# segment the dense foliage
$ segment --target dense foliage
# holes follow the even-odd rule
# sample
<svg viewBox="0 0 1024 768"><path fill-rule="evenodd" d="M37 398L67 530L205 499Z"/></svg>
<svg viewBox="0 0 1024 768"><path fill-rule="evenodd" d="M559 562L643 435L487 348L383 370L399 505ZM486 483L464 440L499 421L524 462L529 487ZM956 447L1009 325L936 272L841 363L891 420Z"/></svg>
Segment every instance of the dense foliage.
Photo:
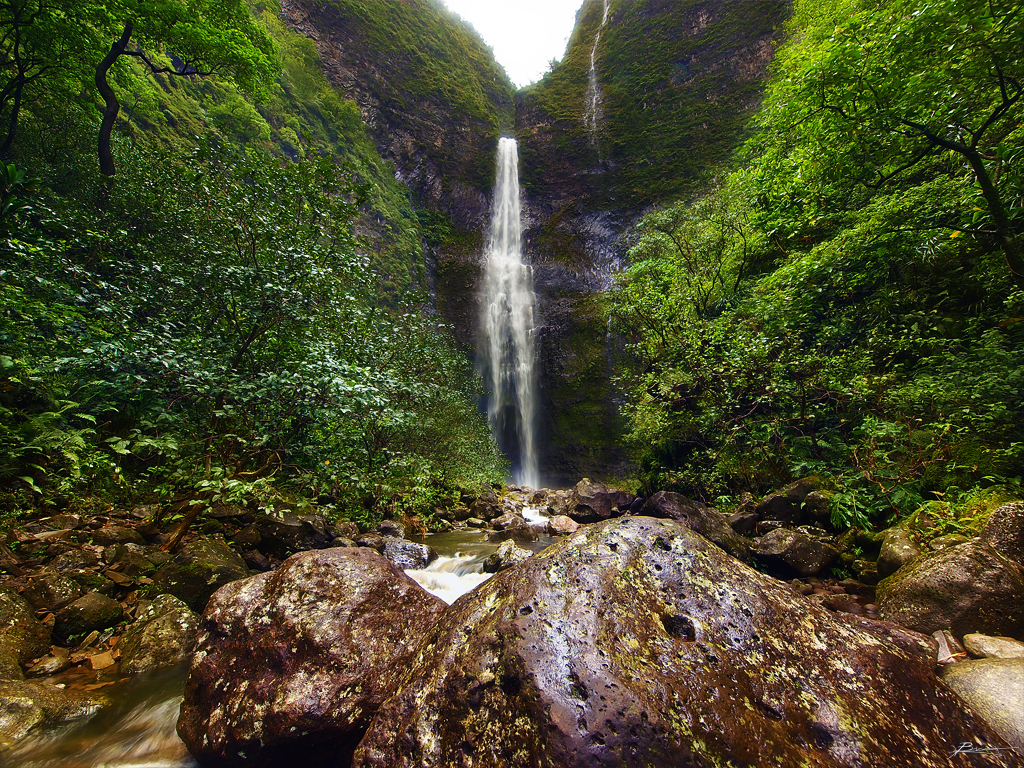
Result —
<svg viewBox="0 0 1024 768"><path fill-rule="evenodd" d="M312 43L284 29L271 11L257 9L257 23L280 54L283 71L255 108L230 79L174 78L120 57L110 74L123 108L113 135L117 177L102 178L95 153L101 105L83 70L78 81L67 72L33 80L33 96L21 104L20 129L0 177L0 502L6 511L79 504L88 497L137 501L156 495L274 506L315 501L353 517L428 510L442 493L504 478L505 466L475 405L479 379L447 333L421 311L421 297L409 289L424 282L420 221L366 134L357 109L326 85ZM90 56L110 46L95 25ZM170 62L175 50L146 53Z"/></svg>
<svg viewBox="0 0 1024 768"><path fill-rule="evenodd" d="M832 480L836 520L881 520L911 513L926 499L950 499L986 486L1019 485L1024 463L1024 417L1018 395L1024 374L1024 296L1018 264L1024 197L1019 168L1024 152L1024 75L1018 51L1024 20L1016 3L965 0L892 0L881 5L853 0L797 2L789 41L780 51L755 135L737 158L737 168L704 195L646 217L616 298L618 328L628 343L630 366L621 380L643 478L649 486L673 486L709 499L776 487L793 478L814 473Z"/></svg>

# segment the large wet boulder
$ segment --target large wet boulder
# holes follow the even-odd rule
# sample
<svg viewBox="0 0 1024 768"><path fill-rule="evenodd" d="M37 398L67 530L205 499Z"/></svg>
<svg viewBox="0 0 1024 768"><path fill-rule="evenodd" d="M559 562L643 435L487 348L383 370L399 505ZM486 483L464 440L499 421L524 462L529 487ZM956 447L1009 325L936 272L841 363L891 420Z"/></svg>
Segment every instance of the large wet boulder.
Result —
<svg viewBox="0 0 1024 768"><path fill-rule="evenodd" d="M82 590L78 583L62 574L47 570L43 570L35 574L29 581L24 591L23 595L36 610L47 610L53 612L57 611L83 595Z"/></svg>
<svg viewBox="0 0 1024 768"><path fill-rule="evenodd" d="M470 516L487 521L495 518L503 514L503 508L500 500L497 494L492 490L487 490L472 501L469 506Z"/></svg>
<svg viewBox="0 0 1024 768"><path fill-rule="evenodd" d="M438 557L437 552L428 545L397 538L385 537L382 554L399 568L406 569L424 569Z"/></svg>
<svg viewBox="0 0 1024 768"><path fill-rule="evenodd" d="M393 688L395 676L404 673L414 649L447 606L370 548L336 548L293 555L275 572L263 574L225 586L214 596L202 618L177 730L191 752L203 766L344 766L382 702Z"/></svg>
<svg viewBox="0 0 1024 768"><path fill-rule="evenodd" d="M68 690L41 682L30 682L22 680L0 680L0 765L13 766L21 763L4 761L3 750L14 746L32 731L86 715L94 711L102 704L108 702L101 693L87 693ZM28 758L27 765L35 762Z"/></svg>
<svg viewBox="0 0 1024 768"><path fill-rule="evenodd" d="M123 617L123 609L119 602L107 596L95 592L91 592L72 602L57 613L53 633L55 637L63 642L67 642L93 631L101 631L115 626Z"/></svg>
<svg viewBox="0 0 1024 768"><path fill-rule="evenodd" d="M172 595L158 596L139 610L135 621L125 631L119 644L121 655L120 672L127 674L135 674L174 665L189 657L198 631L199 616L180 600Z"/></svg>
<svg viewBox="0 0 1024 768"><path fill-rule="evenodd" d="M884 765L947 768L952 744L968 741L1006 747L992 730L968 712L934 676L930 663L805 601L788 586L748 568L679 522L634 516L584 528L513 569L500 573L454 604L429 633L395 694L384 704L355 756L357 768L556 766L574 768L601 766L746 766L754 768L805 765L861 767ZM1016 762L994 753L979 757L979 765L1015 766Z"/></svg>
<svg viewBox="0 0 1024 768"><path fill-rule="evenodd" d="M726 516L716 509L673 492L658 492L649 499L642 508L640 514L644 516L669 519L683 524L724 549L735 557L745 561L749 557L750 543L742 536L735 532Z"/></svg>
<svg viewBox="0 0 1024 768"><path fill-rule="evenodd" d="M283 515L261 515L257 517L254 526L260 537L258 548L265 554L283 559L297 552L327 548L334 537L325 519L320 515L315 514L309 515L285 514Z"/></svg>
<svg viewBox="0 0 1024 768"><path fill-rule="evenodd" d="M957 663L945 667L942 673L942 680L1010 744L1015 748L1020 759L1024 762L1024 658L986 659Z"/></svg>
<svg viewBox="0 0 1024 768"><path fill-rule="evenodd" d="M1024 567L1024 502L1013 502L997 508L991 515L980 535L981 541Z"/></svg>
<svg viewBox="0 0 1024 768"><path fill-rule="evenodd" d="M12 588L0 585L0 680L18 680L24 678L21 665L46 653L50 646L50 630L37 620L27 601Z"/></svg>
<svg viewBox="0 0 1024 768"><path fill-rule="evenodd" d="M629 509L629 505L634 500L634 495L622 490L613 488L601 483L595 483L584 477L572 490L566 503L566 514L578 523L591 523L608 519L622 514Z"/></svg>
<svg viewBox="0 0 1024 768"><path fill-rule="evenodd" d="M882 579L895 573L899 568L921 555L922 549L913 539L910 531L904 527L894 527L884 532L879 556L876 563L877 572Z"/></svg>
<svg viewBox="0 0 1024 768"><path fill-rule="evenodd" d="M496 573L519 564L532 556L531 552L518 546L513 540L507 540L502 543L496 551L487 557L482 565L482 570L486 573Z"/></svg>
<svg viewBox="0 0 1024 768"><path fill-rule="evenodd" d="M802 577L807 577L817 575L834 562L839 557L839 551L827 538L789 529L781 528L772 531L759 539L753 547L753 552L768 565L790 570Z"/></svg>
<svg viewBox="0 0 1024 768"><path fill-rule="evenodd" d="M930 634L938 630L949 629L958 637L971 633L1015 636L1024 630L1024 572L1018 565L988 546L970 542L920 556L880 583L877 594L880 618L898 623L925 634Z"/></svg>
<svg viewBox="0 0 1024 768"><path fill-rule="evenodd" d="M179 598L194 611L201 612L214 592L226 584L249 576L250 572L243 559L225 542L213 540L198 540L188 544L172 559L160 567L153 575L155 592L171 594Z"/></svg>

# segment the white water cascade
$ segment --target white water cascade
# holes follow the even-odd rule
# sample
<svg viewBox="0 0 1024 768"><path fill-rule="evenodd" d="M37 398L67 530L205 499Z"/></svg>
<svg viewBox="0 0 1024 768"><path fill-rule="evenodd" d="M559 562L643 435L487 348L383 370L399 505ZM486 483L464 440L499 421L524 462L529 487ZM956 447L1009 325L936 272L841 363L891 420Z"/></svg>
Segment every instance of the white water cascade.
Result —
<svg viewBox="0 0 1024 768"><path fill-rule="evenodd" d="M484 283L481 351L487 380L490 386L488 415L492 430L502 447L513 456L514 464L513 482L537 488L540 484L535 429L537 401L535 369L536 357L534 333L535 295L533 290L532 269L523 259L517 141L501 137L498 149L497 176L484 273Z"/></svg>
<svg viewBox="0 0 1024 768"><path fill-rule="evenodd" d="M596 59L597 52L603 30L607 23L610 6L610 0L603 0L603 16L601 24L595 36L591 51L590 60L589 81L586 96L586 112L584 118L585 125L590 133L591 145L597 145L597 132L600 119L601 93L597 78Z"/></svg>

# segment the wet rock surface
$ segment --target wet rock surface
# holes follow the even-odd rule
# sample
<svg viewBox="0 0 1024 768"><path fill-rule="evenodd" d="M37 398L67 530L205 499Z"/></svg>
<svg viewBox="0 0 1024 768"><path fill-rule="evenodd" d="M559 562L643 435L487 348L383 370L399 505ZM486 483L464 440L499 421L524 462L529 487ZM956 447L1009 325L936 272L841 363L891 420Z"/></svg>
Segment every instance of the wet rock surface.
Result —
<svg viewBox="0 0 1024 768"><path fill-rule="evenodd" d="M1024 630L1024 571L1017 565L990 547L970 542L920 556L880 583L878 589L879 616L928 635L937 630L950 629L957 637L976 632L994 635L1016 635Z"/></svg>
<svg viewBox="0 0 1024 768"><path fill-rule="evenodd" d="M123 673L134 674L174 665L189 657L197 634L199 617L182 601L171 595L160 595L138 611L136 621L125 630L119 645L122 658L120 669Z"/></svg>
<svg viewBox="0 0 1024 768"><path fill-rule="evenodd" d="M885 532L876 566L880 578L884 578L893 574L901 567L921 555L921 548L912 540L910 531L904 528L896 527Z"/></svg>
<svg viewBox="0 0 1024 768"><path fill-rule="evenodd" d="M802 576L813 576L820 573L835 561L839 554L835 546L823 536L815 536L805 533L788 529L777 529L760 538L753 547L753 552L768 563L778 567L788 568Z"/></svg>
<svg viewBox="0 0 1024 768"><path fill-rule="evenodd" d="M64 641L96 631L105 630L117 624L123 618L123 609L119 602L107 596L92 592L72 602L57 614L53 632L56 638Z"/></svg>
<svg viewBox="0 0 1024 768"><path fill-rule="evenodd" d="M1024 667L1024 658L1008 659L985 659L960 663L946 667L942 674L942 680L1016 750L1017 761L1007 763L1019 766L1024 759Z"/></svg>
<svg viewBox="0 0 1024 768"><path fill-rule="evenodd" d="M382 554L399 568L406 569L422 569L438 558L437 552L427 545L396 538L385 538Z"/></svg>
<svg viewBox="0 0 1024 768"><path fill-rule="evenodd" d="M496 573L510 568L523 562L532 556L531 552L520 547L513 541L509 540L502 543L494 553L487 557L483 564L482 568L485 573Z"/></svg>
<svg viewBox="0 0 1024 768"><path fill-rule="evenodd" d="M50 630L38 621L28 603L15 591L0 585L0 680L17 680L24 677L20 666L33 658L41 655L49 649L50 637Z"/></svg>
<svg viewBox="0 0 1024 768"><path fill-rule="evenodd" d="M470 765L479 768L530 765L565 768L626 765L871 766L884 754L887 765L948 766L949 745L965 741L1000 747L1007 745L935 680L929 663L801 598L791 588L742 565L679 522L636 517L589 526L511 570L501 573L455 604L430 631L412 663L412 671L380 711L354 758L355 767ZM1016 765L1002 753L972 755L975 765Z"/></svg>
<svg viewBox="0 0 1024 768"><path fill-rule="evenodd" d="M249 575L249 570L242 558L225 542L212 540L197 540L188 544L173 558L154 573L155 591L171 594L180 599L194 611L201 612L209 599L221 586Z"/></svg>
<svg viewBox="0 0 1024 768"><path fill-rule="evenodd" d="M1013 502L999 507L992 513L980 535L980 540L1024 567L1024 502Z"/></svg>
<svg viewBox="0 0 1024 768"><path fill-rule="evenodd" d="M622 490L612 488L604 484L592 482L585 478L574 487L566 503L567 515L579 523L592 523L608 519L622 514L628 510L634 495Z"/></svg>
<svg viewBox="0 0 1024 768"><path fill-rule="evenodd" d="M217 592L203 616L177 728L181 737L203 766L345 765L391 686L395 675L403 673L416 646L446 606L407 577L390 562L369 548L337 548L294 555L275 571L235 582Z"/></svg>
<svg viewBox="0 0 1024 768"><path fill-rule="evenodd" d="M749 556L750 543L743 537L734 531L726 516L714 508L672 492L657 492L642 507L640 514L644 516L669 519L682 523L705 538L721 547L735 557L745 561Z"/></svg>

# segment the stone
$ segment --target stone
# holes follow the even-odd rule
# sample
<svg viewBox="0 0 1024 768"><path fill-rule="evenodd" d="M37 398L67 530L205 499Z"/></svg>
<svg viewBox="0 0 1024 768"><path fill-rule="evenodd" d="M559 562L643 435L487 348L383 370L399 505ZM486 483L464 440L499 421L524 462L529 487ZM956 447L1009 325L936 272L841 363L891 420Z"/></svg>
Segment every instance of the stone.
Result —
<svg viewBox="0 0 1024 768"><path fill-rule="evenodd" d="M551 535L566 535L574 533L579 530L580 524L565 515L557 515L550 518L547 523L547 532Z"/></svg>
<svg viewBox="0 0 1024 768"><path fill-rule="evenodd" d="M831 523L831 508L830 495L825 491L815 490L808 493L803 500L803 504L802 511L805 517L812 521L826 526Z"/></svg>
<svg viewBox="0 0 1024 768"><path fill-rule="evenodd" d="M953 546L965 543L969 541L968 537L958 534L948 534L943 536L937 537L928 543L928 548L933 551L938 551Z"/></svg>
<svg viewBox="0 0 1024 768"><path fill-rule="evenodd" d="M757 536L762 536L776 530L786 528L788 524L784 521L771 519L773 520L760 520L755 527L755 532Z"/></svg>
<svg viewBox="0 0 1024 768"><path fill-rule="evenodd" d="M802 577L814 576L820 573L833 563L839 555L838 551L830 542L825 539L789 529L776 529L756 541L752 551L767 563L777 567L781 565L791 569Z"/></svg>
<svg viewBox="0 0 1024 768"><path fill-rule="evenodd" d="M375 533L367 533L358 537L355 541L358 546L373 549L382 554L385 546L385 538Z"/></svg>
<svg viewBox="0 0 1024 768"><path fill-rule="evenodd" d="M187 682L177 730L188 748L204 768L222 766L345 765L398 676L403 676L420 641L446 607L370 547L306 552L289 558L278 570L231 584L217 592L203 616Z"/></svg>
<svg viewBox="0 0 1024 768"><path fill-rule="evenodd" d="M670 519L684 524L705 538L713 542L738 559L745 560L749 558L750 546L749 542L733 530L726 517L716 509L672 492L658 492L647 501L641 511L641 515L652 517Z"/></svg>
<svg viewBox="0 0 1024 768"><path fill-rule="evenodd" d="M623 490L611 488L605 484L595 483L584 477L572 490L567 501L567 515L576 521L582 523L590 523L608 519L628 510L634 496Z"/></svg>
<svg viewBox="0 0 1024 768"><path fill-rule="evenodd" d="M937 650L936 661L937 665L945 665L966 660L967 656L965 649L957 639L953 633L948 630L938 630L932 633L932 637L936 640L938 646Z"/></svg>
<svg viewBox="0 0 1024 768"><path fill-rule="evenodd" d="M120 573L132 577L136 577L148 575L155 571L157 567L149 558L144 547L133 543L117 544L107 547L104 551L104 560L109 564L116 567ZM108 571L107 578L114 578Z"/></svg>
<svg viewBox="0 0 1024 768"><path fill-rule="evenodd" d="M880 583L878 589L879 616L926 634L942 629L950 629L956 636L977 632L996 635L1015 635L1024 628L1024 571L1014 563L988 546L970 542L920 556Z"/></svg>
<svg viewBox="0 0 1024 768"><path fill-rule="evenodd" d="M233 545L242 549L252 549L259 546L262 540L262 537L255 525L250 525L240 530L231 537Z"/></svg>
<svg viewBox="0 0 1024 768"><path fill-rule="evenodd" d="M353 768L557 766L746 766L753 768L806 765L855 766L885 765L948 768L951 745L970 740L1003 747L1003 741L938 682L927 661L804 600L788 586L745 566L679 522L629 516L585 527L512 569L499 573L450 606L424 639L408 674L378 713L354 756ZM1016 761L999 753L982 756L985 765L1013 766Z"/></svg>
<svg viewBox="0 0 1024 768"><path fill-rule="evenodd" d="M488 523L484 519L473 517L469 517L465 522L467 526L471 528L484 528L488 527Z"/></svg>
<svg viewBox="0 0 1024 768"><path fill-rule="evenodd" d="M0 681L0 751L12 747L32 731L86 715L94 711L102 704L109 703L102 695L73 692L40 682L17 680ZM4 753L5 765L16 765L6 762L8 755ZM31 764L32 760L26 759L24 764Z"/></svg>
<svg viewBox="0 0 1024 768"><path fill-rule="evenodd" d="M492 531L487 533L486 540L492 542L497 542L510 541L523 543L537 541L540 535L530 524L525 524L520 526L506 528L500 531Z"/></svg>
<svg viewBox="0 0 1024 768"><path fill-rule="evenodd" d="M523 562L532 556L531 552L520 547L513 541L509 540L502 543L494 553L487 557L482 566L482 570L486 573L496 573L510 568Z"/></svg>
<svg viewBox="0 0 1024 768"><path fill-rule="evenodd" d="M744 536L750 536L755 532L756 526L760 519L758 515L753 511L734 513L728 516L728 522L737 533Z"/></svg>
<svg viewBox="0 0 1024 768"><path fill-rule="evenodd" d="M507 513L507 514L494 518L491 522L492 527L496 530L503 530L512 527L521 527L528 524L526 520L520 515L516 513Z"/></svg>
<svg viewBox="0 0 1024 768"><path fill-rule="evenodd" d="M252 571L263 572L271 569L271 563L267 557L257 550L254 549L242 552L242 558L245 563Z"/></svg>
<svg viewBox="0 0 1024 768"><path fill-rule="evenodd" d="M50 647L50 630L37 620L28 602L11 587L0 585L0 680L18 680L24 678L21 665L48 652Z"/></svg>
<svg viewBox="0 0 1024 768"><path fill-rule="evenodd" d="M358 537L360 533L359 526L353 522L345 520L337 520L331 527L331 532L335 538L342 538L354 540Z"/></svg>
<svg viewBox="0 0 1024 768"><path fill-rule="evenodd" d="M385 537L392 537L402 539L406 538L406 530L404 524L395 520L382 520L376 527L374 531Z"/></svg>
<svg viewBox="0 0 1024 768"><path fill-rule="evenodd" d="M800 502L790 499L783 493L772 493L765 497L756 507L754 511L762 521L776 521L786 525L800 522Z"/></svg>
<svg viewBox="0 0 1024 768"><path fill-rule="evenodd" d="M92 540L94 544L102 546L131 543L141 545L145 543L144 539L137 531L123 526L113 525L107 525L93 532L92 536Z"/></svg>
<svg viewBox="0 0 1024 768"><path fill-rule="evenodd" d="M1019 758L1024 758L1024 658L1007 659L985 659L969 661L945 667L942 672L942 681L967 703L971 710L979 715L1016 750ZM974 742L974 738L963 740Z"/></svg>
<svg viewBox="0 0 1024 768"><path fill-rule="evenodd" d="M863 560L854 560L852 566L860 582L870 585L877 585L881 578L878 572L876 563Z"/></svg>
<svg viewBox="0 0 1024 768"><path fill-rule="evenodd" d="M50 571L41 571L31 578L23 593L23 595L36 610L44 610L55 612L82 596L82 590L78 583L64 575Z"/></svg>
<svg viewBox="0 0 1024 768"><path fill-rule="evenodd" d="M65 642L90 632L108 629L116 625L123 617L123 610L119 602L99 593L91 592L71 603L56 614L56 619L53 631L55 638Z"/></svg>
<svg viewBox="0 0 1024 768"><path fill-rule="evenodd" d="M963 636L963 644L967 651L975 658L1024 658L1024 643L1009 637L996 637L975 633ZM1024 705L1024 698L1021 703Z"/></svg>
<svg viewBox="0 0 1024 768"><path fill-rule="evenodd" d="M193 611L201 612L212 594L225 584L249 576L249 570L242 558L224 542L212 540L197 540L188 544L176 555L153 574L154 592L172 594L187 604Z"/></svg>
<svg viewBox="0 0 1024 768"><path fill-rule="evenodd" d="M135 620L124 632L118 646L121 652L120 673L135 674L174 665L189 658L198 630L199 617L183 602L172 595L159 595L151 602L141 607Z"/></svg>
<svg viewBox="0 0 1024 768"><path fill-rule="evenodd" d="M94 567L98 564L99 559L94 553L81 549L76 549L63 553L50 562L49 567L54 571L61 573L65 573L71 571L76 571Z"/></svg>
<svg viewBox="0 0 1024 768"><path fill-rule="evenodd" d="M47 655L41 659L25 672L27 677L44 677L60 673L71 667L71 662L68 656Z"/></svg>
<svg viewBox="0 0 1024 768"><path fill-rule="evenodd" d="M878 573L882 579L891 575L904 565L920 555L922 550L913 540L908 529L901 527L895 527L884 532L881 549L876 565Z"/></svg>
<svg viewBox="0 0 1024 768"><path fill-rule="evenodd" d="M424 569L439 556L431 546L401 539L393 538L385 538L384 546L382 554L399 568L406 569Z"/></svg>
<svg viewBox="0 0 1024 768"><path fill-rule="evenodd" d="M1024 566L1024 502L1015 502L999 506L990 516L980 535L981 542L992 547L1020 565Z"/></svg>
<svg viewBox="0 0 1024 768"><path fill-rule="evenodd" d="M469 506L471 517L489 521L490 520L501 515L503 511L500 501L496 493L492 490L488 490L474 500Z"/></svg>
<svg viewBox="0 0 1024 768"><path fill-rule="evenodd" d="M320 515L300 515L287 513L282 515L260 515L255 520L254 525L261 537L259 548L263 553L283 560L292 554L299 552L329 547L333 536L328 533L328 526L325 519Z"/></svg>

